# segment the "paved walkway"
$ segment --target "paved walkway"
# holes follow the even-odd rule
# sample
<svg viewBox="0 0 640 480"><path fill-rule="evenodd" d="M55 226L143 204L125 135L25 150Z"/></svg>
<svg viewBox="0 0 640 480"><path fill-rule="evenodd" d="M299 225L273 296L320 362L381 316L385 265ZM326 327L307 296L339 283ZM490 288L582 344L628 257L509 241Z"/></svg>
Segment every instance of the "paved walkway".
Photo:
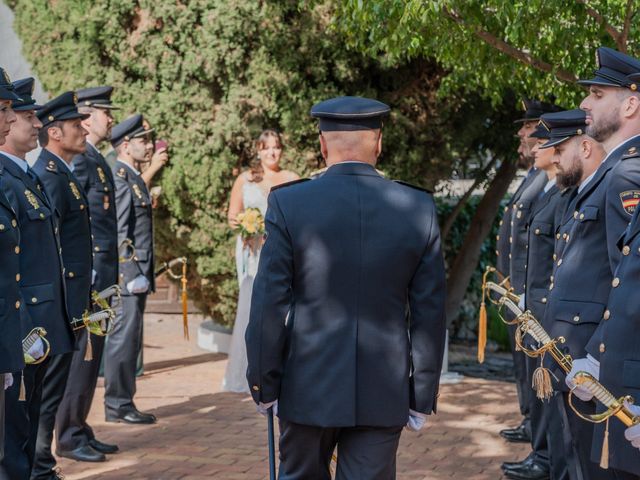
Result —
<svg viewBox="0 0 640 480"><path fill-rule="evenodd" d="M102 404L103 388L100 382L91 416L91 422L100 440L119 444L122 453L110 456L107 462L98 464L80 463L62 459L60 465L67 480L98 479L194 480L198 479L257 480L268 478L266 435L266 420L255 412L254 404L248 396L221 392L219 388L226 364L226 356L202 352L194 343L199 319L194 317L191 322L191 341L183 341L180 317L165 315L148 315L145 324L145 375L139 379L136 400L139 409L155 413L160 421L154 426L135 426L105 423ZM403 432L398 458L398 479L464 479L493 480L501 478L500 462L523 458L527 452L526 446L504 443L498 435L498 430L519 423L514 383L465 378L460 384L442 386L437 416L429 418L428 426L420 434Z"/></svg>

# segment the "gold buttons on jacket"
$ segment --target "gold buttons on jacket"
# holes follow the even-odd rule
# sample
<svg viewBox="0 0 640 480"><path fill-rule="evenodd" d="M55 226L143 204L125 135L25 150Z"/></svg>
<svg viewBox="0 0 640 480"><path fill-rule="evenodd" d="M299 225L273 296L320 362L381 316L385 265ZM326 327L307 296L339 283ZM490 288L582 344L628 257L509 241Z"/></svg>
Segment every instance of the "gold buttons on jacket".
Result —
<svg viewBox="0 0 640 480"><path fill-rule="evenodd" d="M607 311L606 309L603 315L603 319L605 320L608 320L610 317L610 312L607 308Z"/></svg>
<svg viewBox="0 0 640 480"><path fill-rule="evenodd" d="M71 279L72 278L75 276L74 272L69 272L68 275Z"/></svg>
<svg viewBox="0 0 640 480"><path fill-rule="evenodd" d="M629 255L630 251L630 247L627 245L625 245L622 250L622 254L626 256Z"/></svg>
<svg viewBox="0 0 640 480"><path fill-rule="evenodd" d="M617 287L618 287L620 283L620 279L617 277L615 277L612 281L612 287L616 288Z"/></svg>
<svg viewBox="0 0 640 480"><path fill-rule="evenodd" d="M568 236L567 233L564 233L562 236L563 239L566 240Z"/></svg>
<svg viewBox="0 0 640 480"><path fill-rule="evenodd" d="M18 254L20 253L20 247L18 246L16 246L14 250L15 253Z"/></svg>
<svg viewBox="0 0 640 480"><path fill-rule="evenodd" d="M99 251L99 247L97 246L95 246L94 249L95 251Z"/></svg>
<svg viewBox="0 0 640 480"><path fill-rule="evenodd" d="M4 224L0 224L0 231L1 231L5 230L5 226Z"/></svg>
<svg viewBox="0 0 640 480"><path fill-rule="evenodd" d="M257 385L253 385L252 388L254 391L258 391L260 390L258 386Z"/></svg>
<svg viewBox="0 0 640 480"><path fill-rule="evenodd" d="M578 218L579 213L578 211L574 211L573 218L574 216L574 219Z"/></svg>
<svg viewBox="0 0 640 480"><path fill-rule="evenodd" d="M557 261L557 265L560 266L562 264L563 260L562 258Z"/></svg>
<svg viewBox="0 0 640 480"><path fill-rule="evenodd" d="M496 241L499 241L500 239L500 235L496 235Z"/></svg>
<svg viewBox="0 0 640 480"><path fill-rule="evenodd" d="M522 212L520 211L518 211L516 216L517 216L518 219L522 217Z"/></svg>
<svg viewBox="0 0 640 480"><path fill-rule="evenodd" d="M560 233L557 233L556 235L556 239L560 239L561 236Z"/></svg>
<svg viewBox="0 0 640 480"><path fill-rule="evenodd" d="M536 228L534 232L536 234L534 235L539 235L540 233L540 229L538 228Z"/></svg>
<svg viewBox="0 0 640 480"><path fill-rule="evenodd" d="M16 277L16 282L19 282L21 277L22 276L18 273L17 275L16 273L15 279Z"/></svg>
<svg viewBox="0 0 640 480"><path fill-rule="evenodd" d="M579 322L580 318L577 314L576 316L573 317L573 321L575 322Z"/></svg>
<svg viewBox="0 0 640 480"><path fill-rule="evenodd" d="M32 303L37 303L38 300L37 297L32 297L31 300Z"/></svg>
<svg viewBox="0 0 640 480"><path fill-rule="evenodd" d="M557 254L554 253L552 258L553 258L554 261L558 260L557 259Z"/></svg>
<svg viewBox="0 0 640 480"><path fill-rule="evenodd" d="M42 220L43 219L45 218L45 215L42 213L40 213L39 216Z"/></svg>
<svg viewBox="0 0 640 480"><path fill-rule="evenodd" d="M16 301L15 306L16 309L19 309L21 304L21 302L20 301Z"/></svg>
<svg viewBox="0 0 640 480"><path fill-rule="evenodd" d="M552 281L549 286L549 290L552 290L554 288L554 284Z"/></svg>
<svg viewBox="0 0 640 480"><path fill-rule="evenodd" d="M541 300L542 303L545 304L547 303L547 298L545 297L544 296Z"/></svg>
<svg viewBox="0 0 640 480"><path fill-rule="evenodd" d="M513 238L511 235L509 238L509 243L512 243L513 242Z"/></svg>
<svg viewBox="0 0 640 480"><path fill-rule="evenodd" d="M585 216L584 213L582 213L579 215L579 219L582 220L583 220Z"/></svg>
<svg viewBox="0 0 640 480"><path fill-rule="evenodd" d="M601 343L599 347L599 351L600 353L604 353L606 349L605 344L603 343Z"/></svg>
<svg viewBox="0 0 640 480"><path fill-rule="evenodd" d="M14 228L17 227L17 222L14 218L11 223Z"/></svg>

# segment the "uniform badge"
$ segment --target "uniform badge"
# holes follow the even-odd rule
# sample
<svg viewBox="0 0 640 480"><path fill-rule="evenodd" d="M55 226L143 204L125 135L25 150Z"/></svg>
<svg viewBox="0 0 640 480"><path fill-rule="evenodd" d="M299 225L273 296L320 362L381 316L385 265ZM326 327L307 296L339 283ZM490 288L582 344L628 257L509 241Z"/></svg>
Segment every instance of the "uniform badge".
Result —
<svg viewBox="0 0 640 480"><path fill-rule="evenodd" d="M109 197L108 195L104 195L103 198L103 206L104 210L108 210L110 206L110 202Z"/></svg>
<svg viewBox="0 0 640 480"><path fill-rule="evenodd" d="M35 209L39 209L40 207L39 203L33 192L27 189L24 193L27 200L33 207Z"/></svg>
<svg viewBox="0 0 640 480"><path fill-rule="evenodd" d="M619 194L621 201L623 209L631 216L634 212L639 202L640 204L640 190L631 190L623 192Z"/></svg>
<svg viewBox="0 0 640 480"><path fill-rule="evenodd" d="M119 177L124 178L126 176L126 172L124 168L125 167L121 167L116 173Z"/></svg>
<svg viewBox="0 0 640 480"><path fill-rule="evenodd" d="M74 182L69 182L69 185L72 193L76 199L76 200L80 200L81 196L80 192Z"/></svg>
<svg viewBox="0 0 640 480"><path fill-rule="evenodd" d="M135 194L139 199L141 199L143 198L142 193L139 186L136 184L135 183L132 187Z"/></svg>
<svg viewBox="0 0 640 480"><path fill-rule="evenodd" d="M106 183L106 176L102 168L101 167L97 167L98 176L102 184Z"/></svg>
<svg viewBox="0 0 640 480"><path fill-rule="evenodd" d="M47 165L46 169L49 171L57 171L55 162L52 160L50 160Z"/></svg>

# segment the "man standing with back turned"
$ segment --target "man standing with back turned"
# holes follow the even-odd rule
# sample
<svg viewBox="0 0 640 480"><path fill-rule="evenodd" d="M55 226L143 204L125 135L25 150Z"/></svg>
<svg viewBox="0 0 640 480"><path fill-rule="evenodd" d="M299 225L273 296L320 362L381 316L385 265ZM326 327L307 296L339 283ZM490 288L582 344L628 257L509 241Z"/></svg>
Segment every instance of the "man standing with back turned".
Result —
<svg viewBox="0 0 640 480"><path fill-rule="evenodd" d="M445 277L435 205L431 195L422 189L384 179L374 170L382 145L382 117L389 113L389 107L381 102L357 97L339 97L314 105L310 114L320 120L320 146L328 168L324 175L312 182L296 181L271 190L266 218L266 240L254 286L250 320L246 335L249 365L247 376L254 400L262 411L274 404L280 416L280 479L330 479L329 464L334 447L338 447L337 480L351 479L388 480L395 478L395 455L403 426L417 431L435 409L445 340Z"/></svg>

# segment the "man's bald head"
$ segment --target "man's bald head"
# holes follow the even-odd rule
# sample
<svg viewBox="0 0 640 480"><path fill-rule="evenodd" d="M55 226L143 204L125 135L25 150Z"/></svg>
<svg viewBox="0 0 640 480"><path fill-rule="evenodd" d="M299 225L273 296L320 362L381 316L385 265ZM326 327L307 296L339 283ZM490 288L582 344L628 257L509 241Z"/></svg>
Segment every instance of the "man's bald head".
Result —
<svg viewBox="0 0 640 480"><path fill-rule="evenodd" d="M381 152L382 144L382 134L380 129L375 129L371 130L341 131L327 131L320 134L321 151L327 165L328 166L345 161L359 161L375 165Z"/></svg>

